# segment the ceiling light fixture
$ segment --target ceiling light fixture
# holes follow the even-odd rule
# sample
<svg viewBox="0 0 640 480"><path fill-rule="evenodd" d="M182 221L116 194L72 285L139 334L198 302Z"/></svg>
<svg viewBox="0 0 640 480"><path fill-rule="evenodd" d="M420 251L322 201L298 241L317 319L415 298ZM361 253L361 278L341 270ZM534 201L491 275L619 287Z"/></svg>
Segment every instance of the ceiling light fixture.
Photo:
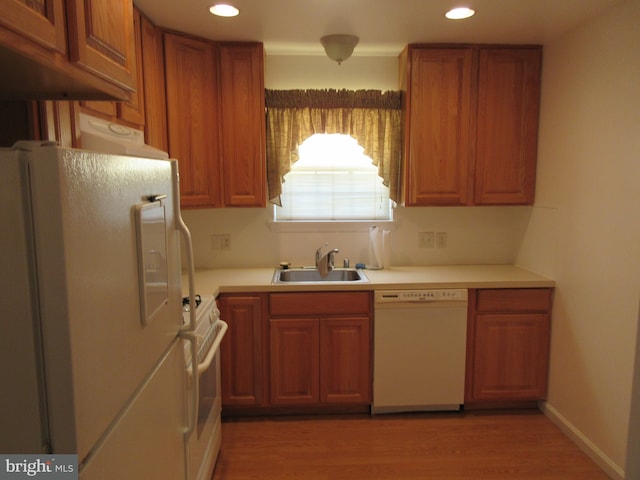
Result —
<svg viewBox="0 0 640 480"><path fill-rule="evenodd" d="M455 9L450 10L445 14L446 18L455 20L468 18L474 15L476 13L473 9L466 7L453 8Z"/></svg>
<svg viewBox="0 0 640 480"><path fill-rule="evenodd" d="M337 34L335 35L330 35L322 37L320 40L328 57L338 63L339 65L350 57L355 47L358 43L359 39L357 36L345 34Z"/></svg>
<svg viewBox="0 0 640 480"><path fill-rule="evenodd" d="M239 15L239 10L235 7L231 5L227 4L217 4L210 7L210 12L215 15L225 17L233 17Z"/></svg>

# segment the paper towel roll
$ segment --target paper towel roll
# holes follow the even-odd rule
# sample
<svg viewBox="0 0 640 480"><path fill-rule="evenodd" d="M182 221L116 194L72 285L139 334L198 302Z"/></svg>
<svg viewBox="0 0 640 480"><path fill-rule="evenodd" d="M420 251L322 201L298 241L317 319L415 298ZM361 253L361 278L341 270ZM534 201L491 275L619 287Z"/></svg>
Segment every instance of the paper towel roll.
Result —
<svg viewBox="0 0 640 480"><path fill-rule="evenodd" d="M378 269L382 268L383 262L382 253L382 236L380 231L377 226L372 226L370 229L370 262L367 268L372 269Z"/></svg>
<svg viewBox="0 0 640 480"><path fill-rule="evenodd" d="M382 258L383 256L382 267L385 268L390 268L391 266L390 255L391 257L391 232L388 230L383 230L382 235L382 247L383 253Z"/></svg>

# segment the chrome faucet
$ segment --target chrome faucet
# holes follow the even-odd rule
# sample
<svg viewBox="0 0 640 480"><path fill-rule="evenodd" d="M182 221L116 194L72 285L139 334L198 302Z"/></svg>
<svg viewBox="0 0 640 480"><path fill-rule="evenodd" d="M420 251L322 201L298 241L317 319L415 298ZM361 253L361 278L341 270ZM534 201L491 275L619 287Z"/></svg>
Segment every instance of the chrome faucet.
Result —
<svg viewBox="0 0 640 480"><path fill-rule="evenodd" d="M340 252L337 248L331 250L324 254L322 254L322 249L326 246L328 246L328 243L326 243L316 250L315 259L315 265L319 272L322 277L326 277L330 271L334 268L334 259L333 254Z"/></svg>

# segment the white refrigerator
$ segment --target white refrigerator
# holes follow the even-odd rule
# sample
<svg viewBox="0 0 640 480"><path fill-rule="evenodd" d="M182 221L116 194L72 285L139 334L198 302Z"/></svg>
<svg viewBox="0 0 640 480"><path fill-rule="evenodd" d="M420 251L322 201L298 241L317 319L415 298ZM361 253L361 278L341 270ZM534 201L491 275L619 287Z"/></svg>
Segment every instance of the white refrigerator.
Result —
<svg viewBox="0 0 640 480"><path fill-rule="evenodd" d="M187 428L185 370L182 330L181 291L179 196L175 161L148 159L93 153L29 142L0 150L0 236L1 307L0 336L0 451L4 454L77 454L81 479L185 479L184 435Z"/></svg>

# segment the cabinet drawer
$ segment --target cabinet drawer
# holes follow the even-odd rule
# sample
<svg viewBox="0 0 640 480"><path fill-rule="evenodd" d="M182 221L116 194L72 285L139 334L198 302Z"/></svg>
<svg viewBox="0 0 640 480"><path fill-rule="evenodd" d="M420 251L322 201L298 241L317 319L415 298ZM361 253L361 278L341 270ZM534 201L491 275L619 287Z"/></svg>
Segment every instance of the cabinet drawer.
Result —
<svg viewBox="0 0 640 480"><path fill-rule="evenodd" d="M551 308L551 302L552 290L545 288L537 288L535 289L482 289L477 291L476 311L479 313L524 312L550 312Z"/></svg>
<svg viewBox="0 0 640 480"><path fill-rule="evenodd" d="M340 315L361 313L368 314L370 310L370 296L369 292L351 292L347 293L331 292L312 293L282 293L270 295L270 305L269 310L271 315L278 316L303 315Z"/></svg>

